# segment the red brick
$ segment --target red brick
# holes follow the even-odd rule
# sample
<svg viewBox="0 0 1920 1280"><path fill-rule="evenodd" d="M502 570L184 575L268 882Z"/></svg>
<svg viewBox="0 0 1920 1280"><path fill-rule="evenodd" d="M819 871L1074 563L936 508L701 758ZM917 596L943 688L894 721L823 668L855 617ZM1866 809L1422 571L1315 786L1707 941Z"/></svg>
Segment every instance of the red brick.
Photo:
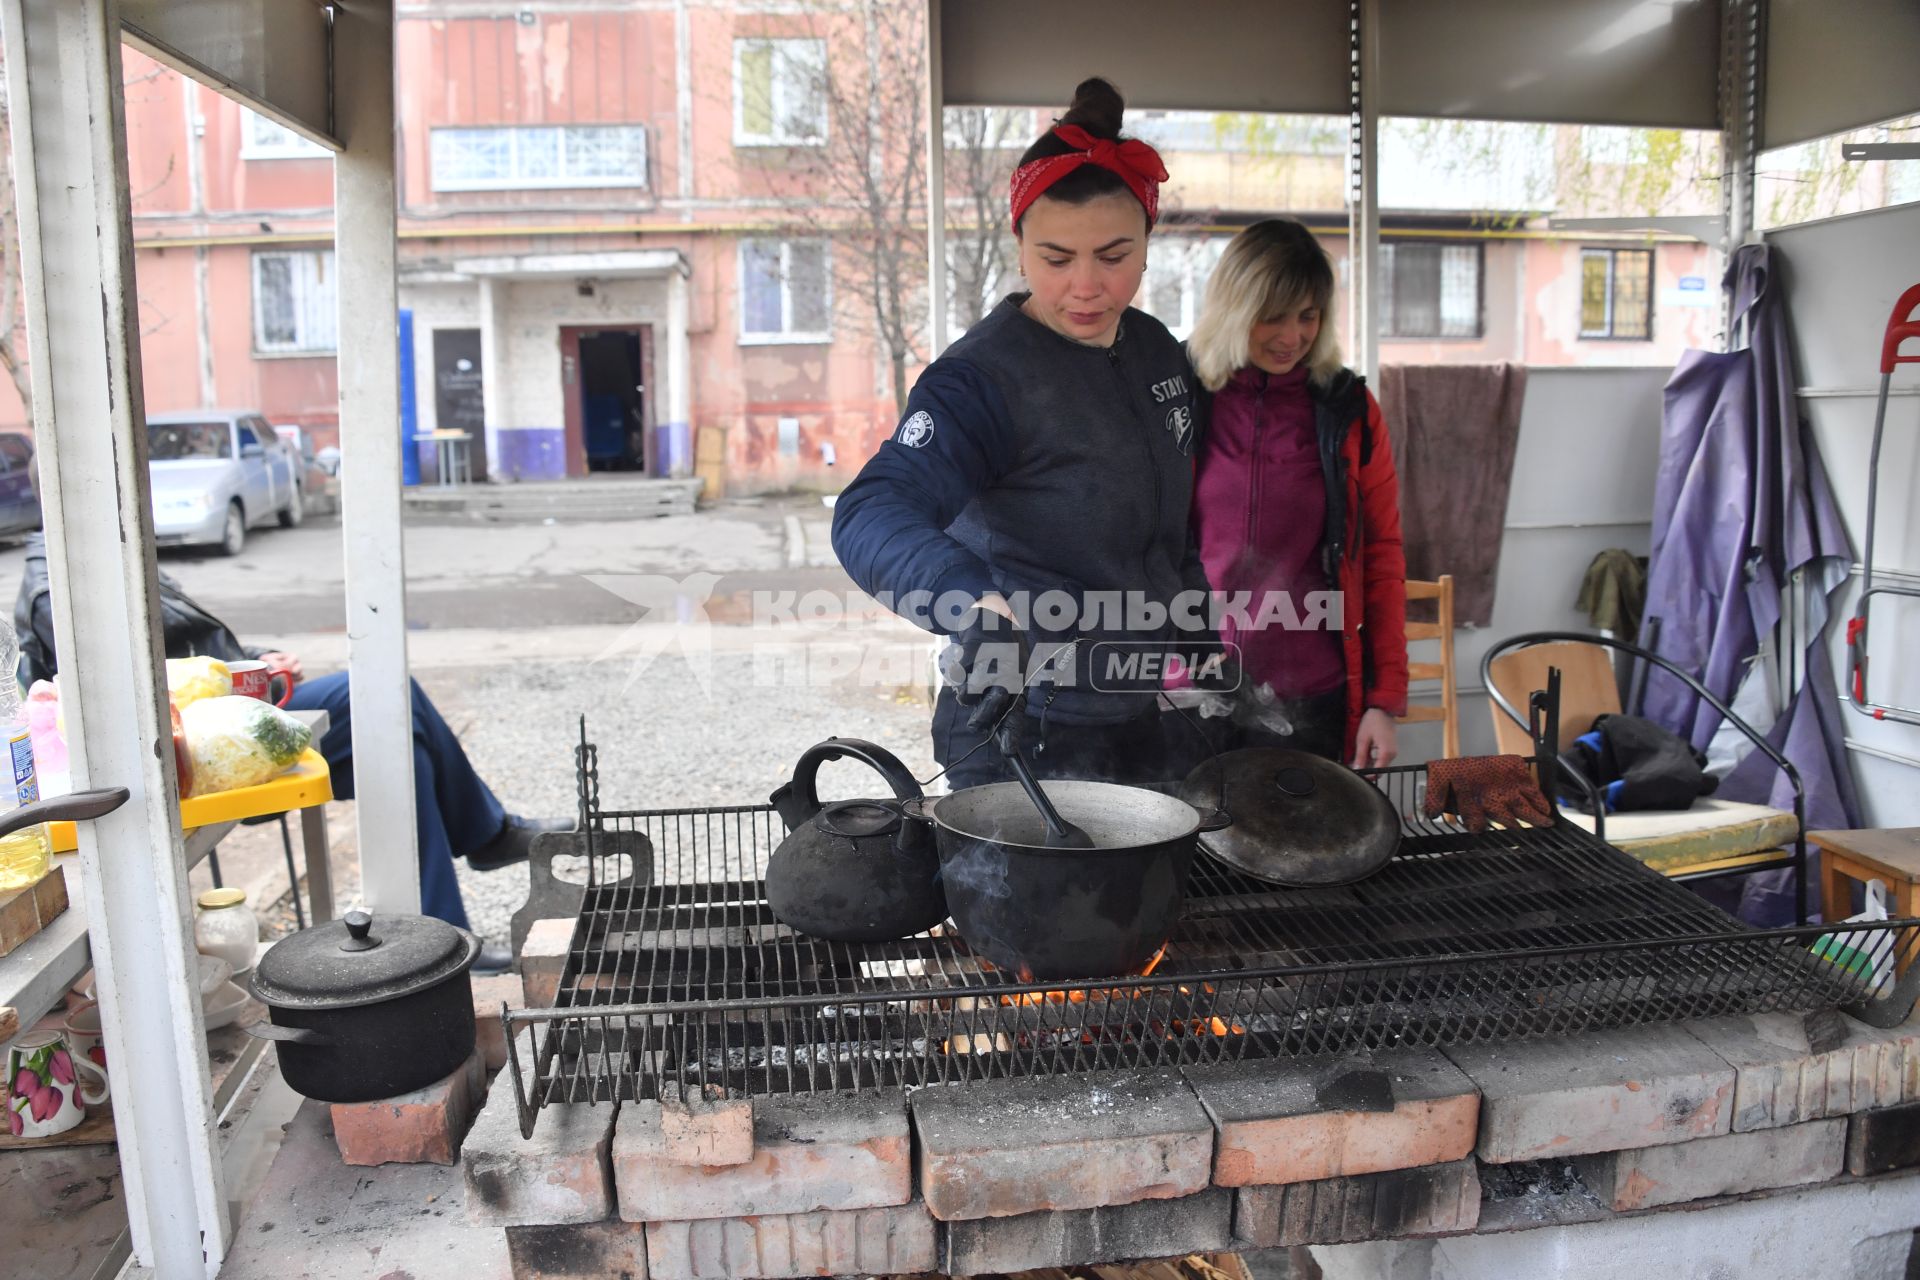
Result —
<svg viewBox="0 0 1920 1280"><path fill-rule="evenodd" d="M665 1159L681 1165L727 1166L747 1163L753 1156L753 1106L747 1098L728 1099L720 1086L708 1086L708 1094L690 1093L686 1099L666 1098L661 1101L660 1125Z"/></svg>
<svg viewBox="0 0 1920 1280"><path fill-rule="evenodd" d="M612 1217L613 1197L609 1153L615 1107L556 1103L542 1107L531 1139L521 1137L516 1092L503 1082L477 1117L462 1152L468 1216L476 1224L509 1227L597 1222Z"/></svg>
<svg viewBox="0 0 1920 1280"><path fill-rule="evenodd" d="M526 1007L523 982L520 974L504 973L495 975L473 976L472 983L478 1044L489 1072L498 1071L507 1062L507 1042L501 1014L502 1005L514 1010Z"/></svg>
<svg viewBox="0 0 1920 1280"><path fill-rule="evenodd" d="M1582 1158L1574 1162L1581 1181L1615 1211L1653 1208L1716 1196L1808 1184L1835 1178L1842 1169L1847 1123L1843 1117Z"/></svg>
<svg viewBox="0 0 1920 1280"><path fill-rule="evenodd" d="M659 1222L797 1214L904 1205L913 1195L912 1145L904 1098L891 1094L830 1094L754 1099L751 1160L723 1166L684 1165L669 1159L659 1102L623 1103L613 1143L613 1168L621 1218L631 1221Z"/></svg>
<svg viewBox="0 0 1920 1280"><path fill-rule="evenodd" d="M646 1228L652 1280L776 1280L821 1275L878 1275L934 1272L938 1262L938 1228L921 1204L913 1203L897 1206L844 1211L649 1224Z"/></svg>
<svg viewBox="0 0 1920 1280"><path fill-rule="evenodd" d="M1677 1025L1612 1028L1563 1038L1448 1047L1444 1053L1480 1088L1483 1098L1476 1152L1487 1163L1504 1163L1639 1148L1729 1133L1735 1072L1727 1062Z"/></svg>
<svg viewBox="0 0 1920 1280"><path fill-rule="evenodd" d="M567 917L534 921L520 952L519 961L524 990L525 1007L535 1009L554 1007L576 921Z"/></svg>
<svg viewBox="0 0 1920 1280"><path fill-rule="evenodd" d="M1448 1164L1288 1185L1243 1187L1235 1193L1234 1229L1237 1240L1262 1247L1345 1243L1472 1230L1479 1222L1481 1191L1476 1162L1468 1159Z"/></svg>
<svg viewBox="0 0 1920 1280"><path fill-rule="evenodd" d="M1099 1207L1191 1195L1209 1186L1215 1129L1206 1112L1177 1070L1106 1076L1055 1076L920 1090L910 1097L921 1153L921 1192L934 1216L947 1221Z"/></svg>
<svg viewBox="0 0 1920 1280"><path fill-rule="evenodd" d="M477 1048L464 1065L432 1085L389 1099L329 1106L334 1137L346 1165L373 1166L389 1163L427 1163L451 1165L458 1161L462 1143L475 1114L486 1098L485 1064Z"/></svg>
<svg viewBox="0 0 1920 1280"><path fill-rule="evenodd" d="M648 1280L649 1272L644 1226L616 1221L555 1226L507 1227L506 1233L513 1280Z"/></svg>
<svg viewBox="0 0 1920 1280"><path fill-rule="evenodd" d="M1219 1186L1293 1183L1456 1161L1471 1154L1476 1141L1480 1102L1478 1088L1444 1056L1431 1050L1376 1053L1371 1063L1392 1080L1394 1107L1388 1112L1324 1110L1316 1099L1315 1081L1337 1062L1329 1059L1262 1060L1185 1069L1185 1074L1218 1130L1213 1180Z"/></svg>

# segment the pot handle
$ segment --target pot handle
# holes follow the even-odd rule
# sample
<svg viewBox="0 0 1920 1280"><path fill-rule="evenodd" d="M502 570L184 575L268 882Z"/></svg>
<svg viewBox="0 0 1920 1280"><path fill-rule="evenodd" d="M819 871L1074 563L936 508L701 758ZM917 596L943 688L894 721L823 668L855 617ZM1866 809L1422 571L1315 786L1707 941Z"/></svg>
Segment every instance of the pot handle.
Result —
<svg viewBox="0 0 1920 1280"><path fill-rule="evenodd" d="M1223 807L1217 807L1210 810L1202 809L1198 806L1193 806L1201 819L1200 833L1213 833L1227 828L1233 825L1233 816Z"/></svg>
<svg viewBox="0 0 1920 1280"><path fill-rule="evenodd" d="M129 798L129 790L123 787L109 787L75 792L32 802L15 808L0 816L0 838L37 823L57 821L85 821L102 817L120 807Z"/></svg>
<svg viewBox="0 0 1920 1280"><path fill-rule="evenodd" d="M244 1028L246 1034L255 1038L318 1047L330 1047L334 1044L333 1037L309 1028L292 1027L269 1023L255 1023Z"/></svg>
<svg viewBox="0 0 1920 1280"><path fill-rule="evenodd" d="M911 799L923 795L920 785L903 763L886 749L866 740L834 737L817 744L807 750L796 764L792 781L782 788L796 807L810 817L821 809L816 786L817 771L822 764L848 757L858 760L878 773L888 782L896 799Z"/></svg>

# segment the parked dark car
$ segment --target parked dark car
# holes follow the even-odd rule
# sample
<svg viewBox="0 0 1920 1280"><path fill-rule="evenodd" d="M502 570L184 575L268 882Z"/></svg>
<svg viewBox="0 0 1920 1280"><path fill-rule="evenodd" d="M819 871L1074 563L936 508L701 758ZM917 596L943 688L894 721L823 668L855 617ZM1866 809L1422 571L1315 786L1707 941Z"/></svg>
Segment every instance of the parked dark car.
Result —
<svg viewBox="0 0 1920 1280"><path fill-rule="evenodd" d="M41 527L42 521L35 451L31 436L15 432L0 432L0 536L29 532Z"/></svg>

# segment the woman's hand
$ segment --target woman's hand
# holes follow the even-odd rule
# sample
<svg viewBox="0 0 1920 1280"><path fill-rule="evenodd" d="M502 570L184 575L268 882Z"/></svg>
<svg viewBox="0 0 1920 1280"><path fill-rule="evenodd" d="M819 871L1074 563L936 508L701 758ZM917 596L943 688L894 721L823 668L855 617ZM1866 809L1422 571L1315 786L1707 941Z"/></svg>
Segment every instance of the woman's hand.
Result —
<svg viewBox="0 0 1920 1280"><path fill-rule="evenodd" d="M1356 738L1355 758L1351 766L1356 769L1381 768L1391 764L1397 755L1397 726L1393 717L1379 708L1368 708L1359 722Z"/></svg>

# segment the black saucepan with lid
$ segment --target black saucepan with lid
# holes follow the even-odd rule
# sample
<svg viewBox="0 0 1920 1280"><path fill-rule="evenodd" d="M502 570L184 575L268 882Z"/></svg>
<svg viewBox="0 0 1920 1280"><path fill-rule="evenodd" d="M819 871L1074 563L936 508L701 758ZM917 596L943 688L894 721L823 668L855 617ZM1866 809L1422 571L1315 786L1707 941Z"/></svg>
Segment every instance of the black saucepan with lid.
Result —
<svg viewBox="0 0 1920 1280"><path fill-rule="evenodd" d="M289 1087L304 1096L326 1102L370 1101L406 1093L443 1079L468 1059L477 1043L469 971L481 945L473 933L434 918L398 914L378 916L356 909L338 920L306 929L280 940L261 957L251 982L253 994L268 1006L272 1023L248 1027L249 1034L276 1041L279 1065Z"/></svg>
<svg viewBox="0 0 1920 1280"><path fill-rule="evenodd" d="M1392 803L1382 790L1356 772L1336 762L1299 750L1259 747L1227 751L1199 765L1189 775L1180 793L1203 810L1217 803L1231 816L1231 825L1208 834L1204 846L1216 858L1256 879L1285 886L1308 887L1346 884L1372 874L1390 861L1398 849L1402 828Z"/></svg>

